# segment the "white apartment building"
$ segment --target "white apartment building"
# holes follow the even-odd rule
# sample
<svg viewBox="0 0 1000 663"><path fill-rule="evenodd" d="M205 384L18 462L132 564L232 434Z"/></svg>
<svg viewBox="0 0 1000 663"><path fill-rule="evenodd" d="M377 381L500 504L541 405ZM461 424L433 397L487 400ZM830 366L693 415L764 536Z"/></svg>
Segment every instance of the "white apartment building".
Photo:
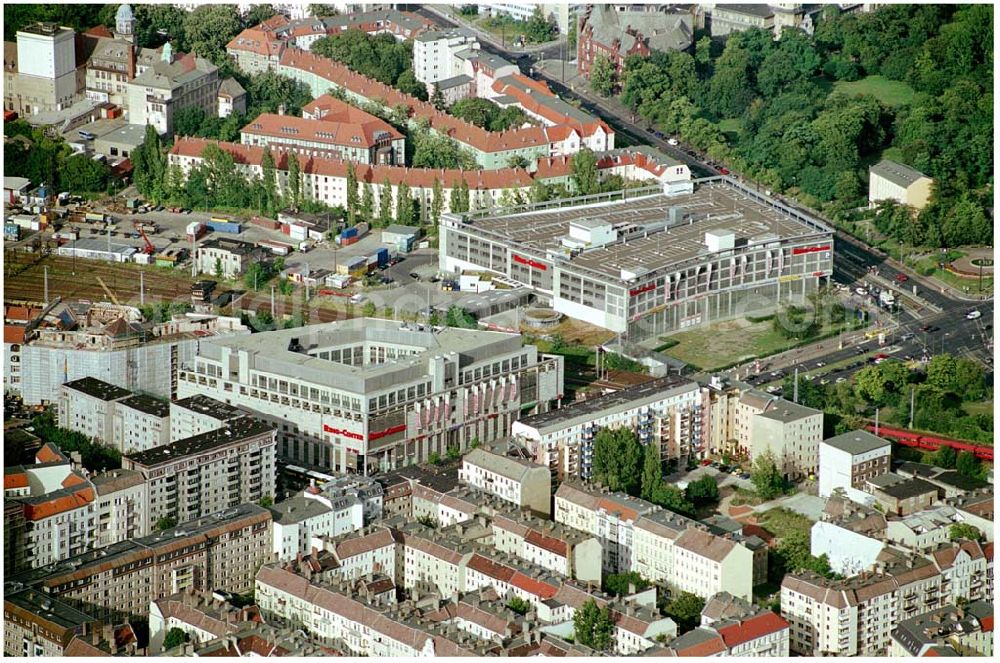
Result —
<svg viewBox="0 0 1000 663"><path fill-rule="evenodd" d="M772 453L779 470L788 478L811 476L817 472L819 463L819 445L823 435L823 412L784 400L779 400L763 412L754 415L751 421L751 459L755 458L768 451Z"/></svg>
<svg viewBox="0 0 1000 663"><path fill-rule="evenodd" d="M881 518L881 531L885 533L885 518L876 513L871 517L853 521L821 521L814 523L810 530L810 550L812 555L817 556L827 555L832 571L842 575L851 576L872 569L879 560L887 545L883 537L865 527L865 520L877 520Z"/></svg>
<svg viewBox="0 0 1000 663"><path fill-rule="evenodd" d="M174 442L223 428L230 422L246 416L246 412L236 407L201 394L197 394L189 397L171 401L169 405L169 412L170 430L169 441Z"/></svg>
<svg viewBox="0 0 1000 663"><path fill-rule="evenodd" d="M603 567L606 573L618 573L631 570L634 540L634 525L639 518L660 509L656 506L643 500L619 493L591 490L575 482L567 481L562 483L555 494L553 519L557 522L590 534L598 538L602 545L604 554Z"/></svg>
<svg viewBox="0 0 1000 663"><path fill-rule="evenodd" d="M85 377L62 384L59 389L58 414L59 426L81 433L99 442L114 445L114 423L116 408L116 402L131 395L130 391L91 377Z"/></svg>
<svg viewBox="0 0 1000 663"><path fill-rule="evenodd" d="M202 343L198 358L178 373L180 397L201 393L249 409L279 425L280 455L301 464L363 474L426 461L433 452L445 457L449 446L464 451L474 437L486 443L507 435L513 420L526 408L543 411L562 396L563 370L562 357L539 355L535 346L522 346L520 334L425 326L380 319L358 318L345 321L255 334L234 343Z"/></svg>
<svg viewBox="0 0 1000 663"><path fill-rule="evenodd" d="M468 591L490 583L484 582L476 582L474 575L470 576L466 567L473 554L469 552L460 552L453 543L432 534L427 534L421 530L409 530L404 532L403 541L401 581L399 585L407 589L423 587L428 588L442 596L451 596L457 592Z"/></svg>
<svg viewBox="0 0 1000 663"><path fill-rule="evenodd" d="M257 574L255 597L260 608L265 617L287 620L298 624L313 637L342 643L349 653L356 656L426 657L463 655L472 656L476 653L473 649L460 647L444 637L414 627L406 623L401 616L389 615L325 586L311 584L308 579L276 566L263 566Z"/></svg>
<svg viewBox="0 0 1000 663"><path fill-rule="evenodd" d="M624 390L518 420L511 426L511 434L527 447L538 464L548 466L554 475L560 479L572 477L590 479L594 438L600 429L627 427L635 431L643 445L656 444L660 450L661 460L699 455L702 451L702 428L707 412L708 393L695 382L675 376L667 376Z"/></svg>
<svg viewBox="0 0 1000 663"><path fill-rule="evenodd" d="M551 475L548 467L517 458L499 455L481 448L470 450L463 458L459 476L460 481L474 488L496 496L521 508L528 507L536 513L551 515Z"/></svg>
<svg viewBox="0 0 1000 663"><path fill-rule="evenodd" d="M468 30L459 29L426 31L415 38L413 44L413 69L416 79L428 85L429 90L438 82L464 74L461 60L456 57L457 52L467 49L479 50L480 45L474 33Z"/></svg>
<svg viewBox="0 0 1000 663"><path fill-rule="evenodd" d="M956 524L964 523L977 527L982 533L986 541L992 541L994 537L993 525L991 521L961 512L947 504L940 504L929 509L917 512L901 518L887 521L886 539L916 552L927 552L949 541L950 528Z"/></svg>
<svg viewBox="0 0 1000 663"><path fill-rule="evenodd" d="M273 551L278 561L288 561L309 550L313 536L327 535L331 536L356 529L352 525L356 523L358 529L363 525L360 503L351 504L349 498L343 498L344 505L337 504L338 512L320 500L307 498L304 492L268 507L273 516L272 527ZM337 524L345 524L345 528L338 531Z"/></svg>
<svg viewBox="0 0 1000 663"><path fill-rule="evenodd" d="M411 505L413 519L428 518L440 527L447 527L451 525L472 520L479 511L479 504L485 496L468 489L463 489L466 494L461 491L450 491L446 493L442 493L430 487L417 484L412 486ZM477 503L473 503L470 499L476 499Z"/></svg>
<svg viewBox="0 0 1000 663"><path fill-rule="evenodd" d="M890 471L891 443L864 430L858 430L839 435L821 442L819 446L819 497L829 497L836 488L863 490L869 479Z"/></svg>
<svg viewBox="0 0 1000 663"><path fill-rule="evenodd" d="M173 518L180 523L249 502L256 502L265 497L274 497L276 474L275 456L276 432L272 425L250 417L246 417L231 422L224 428L174 442L168 445L122 456L122 469L139 471L148 485L149 505L147 512L147 527L153 528L161 518Z"/></svg>
<svg viewBox="0 0 1000 663"><path fill-rule="evenodd" d="M150 64L128 83L128 101L129 123L141 125L153 125L159 134L172 134L174 115L184 108L194 107L201 108L209 118L217 114L217 95L220 85L218 68L209 61L191 54L180 54L176 58L169 42L162 47L159 61Z"/></svg>
<svg viewBox="0 0 1000 663"><path fill-rule="evenodd" d="M631 570L638 572L642 577L656 583L668 585L674 584L676 575L674 546L677 539L689 528L697 525L696 521L666 510L658 510L639 517L635 523L633 534L633 550Z"/></svg>
<svg viewBox="0 0 1000 663"><path fill-rule="evenodd" d="M493 531L493 545L497 551L508 554L566 577L572 577L581 582L600 582L603 558L602 545L596 537L551 521L496 514L491 518Z"/></svg>
<svg viewBox="0 0 1000 663"><path fill-rule="evenodd" d="M140 394L135 394L114 403L113 426L113 446L124 453L130 453L164 445L170 443L170 404L166 401Z"/></svg>
<svg viewBox="0 0 1000 663"><path fill-rule="evenodd" d="M689 528L674 541L674 568L673 583L680 591L689 592L706 599L720 592L726 592L747 600L752 600L753 576L753 552L742 544L695 528Z"/></svg>
<svg viewBox="0 0 1000 663"><path fill-rule="evenodd" d="M142 474L134 471L115 469L92 477L91 481L96 491L94 529L92 536L94 547L102 547L133 538L145 536L150 533L149 522L146 512L149 503L148 486Z"/></svg>
<svg viewBox="0 0 1000 663"><path fill-rule="evenodd" d="M899 622L920 612L937 608L950 597L942 592L942 578L935 566L924 558L917 557L840 581L829 581L813 573L787 574L781 587L781 614L791 624L790 649L793 654L812 656L821 654L843 656L885 656L890 644L890 634Z"/></svg>
<svg viewBox="0 0 1000 663"><path fill-rule="evenodd" d="M315 540L312 546L333 552L339 563L339 576L347 580L353 580L374 574L385 574L395 579L399 577L400 564L402 563L402 536L394 530L383 526L377 526L361 533L343 537L334 543L326 539Z"/></svg>

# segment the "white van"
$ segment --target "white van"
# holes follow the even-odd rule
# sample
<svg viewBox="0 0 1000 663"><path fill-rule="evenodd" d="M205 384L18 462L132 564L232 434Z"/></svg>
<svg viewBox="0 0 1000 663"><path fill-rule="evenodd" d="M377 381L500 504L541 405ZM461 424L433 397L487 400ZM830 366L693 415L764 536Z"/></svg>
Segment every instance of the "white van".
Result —
<svg viewBox="0 0 1000 663"><path fill-rule="evenodd" d="M354 295L350 298L350 304L359 304L364 303L367 299L366 295L358 293Z"/></svg>

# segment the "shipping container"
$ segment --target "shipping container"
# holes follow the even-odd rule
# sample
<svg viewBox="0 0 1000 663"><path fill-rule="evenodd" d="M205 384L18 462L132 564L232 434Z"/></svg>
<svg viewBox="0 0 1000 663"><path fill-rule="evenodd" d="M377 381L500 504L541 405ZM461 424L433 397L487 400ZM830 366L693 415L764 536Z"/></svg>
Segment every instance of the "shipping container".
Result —
<svg viewBox="0 0 1000 663"><path fill-rule="evenodd" d="M192 222L188 224L186 233L189 242L196 241L202 237L206 231L206 228L204 224L200 222Z"/></svg>
<svg viewBox="0 0 1000 663"><path fill-rule="evenodd" d="M308 229L305 225L295 224L288 224L290 238L297 240L306 240L308 237Z"/></svg>
<svg viewBox="0 0 1000 663"><path fill-rule="evenodd" d="M286 256L290 253L293 247L291 245L280 242L268 240L263 240L258 242L258 246L268 249L275 255Z"/></svg>
<svg viewBox="0 0 1000 663"><path fill-rule="evenodd" d="M349 238L357 236L358 232L356 227L352 227L344 230L340 233L341 238Z"/></svg>
<svg viewBox="0 0 1000 663"><path fill-rule="evenodd" d="M388 262L390 257L388 248L383 247L376 250L377 262L380 267L386 265Z"/></svg>
<svg viewBox="0 0 1000 663"><path fill-rule="evenodd" d="M214 217L212 217L206 222L206 226L213 231L226 233L237 234L241 233L241 225L240 223Z"/></svg>
<svg viewBox="0 0 1000 663"><path fill-rule="evenodd" d="M357 236L360 238L366 235L369 231L369 224L365 222L361 222L355 225L355 229L357 230Z"/></svg>
<svg viewBox="0 0 1000 663"><path fill-rule="evenodd" d="M378 263L378 253L374 253L366 257L366 262L369 268L377 267Z"/></svg>
<svg viewBox="0 0 1000 663"><path fill-rule="evenodd" d="M270 230L275 230L280 228L280 225L278 221L258 216L253 216L250 220L250 224Z"/></svg>
<svg viewBox="0 0 1000 663"><path fill-rule="evenodd" d="M10 222L5 223L5 227L4 236L6 240L13 241L17 241L20 239L20 235L21 227L14 223Z"/></svg>
<svg viewBox="0 0 1000 663"><path fill-rule="evenodd" d="M87 212L84 218L88 221L92 221L101 222L105 221L105 216L103 213L95 212Z"/></svg>

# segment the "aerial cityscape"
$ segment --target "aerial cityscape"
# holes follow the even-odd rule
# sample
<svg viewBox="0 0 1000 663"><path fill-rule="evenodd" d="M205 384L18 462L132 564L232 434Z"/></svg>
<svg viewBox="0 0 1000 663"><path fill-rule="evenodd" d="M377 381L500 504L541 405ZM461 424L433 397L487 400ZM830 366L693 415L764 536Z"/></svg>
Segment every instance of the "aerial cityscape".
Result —
<svg viewBox="0 0 1000 663"><path fill-rule="evenodd" d="M4 656L379 656L992 657L994 612L994 403L993 6L989 4L168 3L164 4L4 4Z"/></svg>

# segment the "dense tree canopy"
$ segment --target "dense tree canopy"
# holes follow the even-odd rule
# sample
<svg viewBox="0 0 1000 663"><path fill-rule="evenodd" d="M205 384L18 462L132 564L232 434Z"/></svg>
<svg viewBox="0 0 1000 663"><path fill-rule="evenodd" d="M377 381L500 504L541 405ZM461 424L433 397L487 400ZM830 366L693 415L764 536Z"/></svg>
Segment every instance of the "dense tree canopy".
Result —
<svg viewBox="0 0 1000 663"><path fill-rule="evenodd" d="M643 450L634 432L627 428L603 428L596 434L593 444L593 480L602 484L612 491L621 491L636 496L639 492L641 479L640 475Z"/></svg>
<svg viewBox="0 0 1000 663"><path fill-rule="evenodd" d="M450 114L465 120L490 131L499 132L518 127L528 121L528 117L523 110L516 106L511 106L502 109L495 103L485 98L470 98L460 100L454 103L449 110Z"/></svg>
<svg viewBox="0 0 1000 663"><path fill-rule="evenodd" d="M912 224L906 215L879 219L879 229L895 239L920 246L950 246L989 243L992 230L985 211L992 207L991 183L993 170L992 5L930 6L912 4L885 6L871 12L843 14L831 6L818 19L814 36L786 28L775 42L769 30L751 29L730 36L724 44L700 41L693 55L684 52L627 58L623 73L621 100L646 120L768 186L803 196L805 202L827 208L836 218L864 202L867 168L892 147L892 157L924 172L938 181L930 204ZM893 84L913 93L894 99L876 94ZM872 83L846 93L836 84L862 80ZM724 120L740 129L723 134L718 123Z"/></svg>
<svg viewBox="0 0 1000 663"><path fill-rule="evenodd" d="M341 62L357 72L391 86L424 101L428 99L427 88L415 78L412 68L412 42L399 42L390 34L369 35L359 29L352 29L334 35L322 38L313 43L311 51L317 54Z"/></svg>

